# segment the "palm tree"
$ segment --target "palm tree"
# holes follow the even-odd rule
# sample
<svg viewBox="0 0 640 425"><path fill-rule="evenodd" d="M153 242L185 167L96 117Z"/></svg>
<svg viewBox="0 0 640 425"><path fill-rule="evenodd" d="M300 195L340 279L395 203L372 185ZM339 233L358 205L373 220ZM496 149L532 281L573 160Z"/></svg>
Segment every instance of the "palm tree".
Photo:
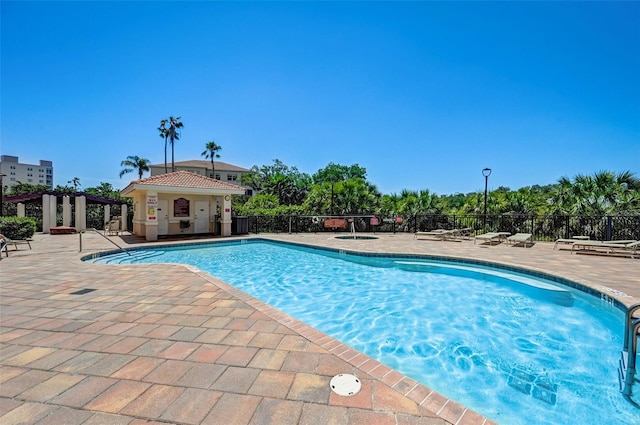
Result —
<svg viewBox="0 0 640 425"><path fill-rule="evenodd" d="M127 159L121 162L121 166L125 167L120 173L120 179L125 174L135 171L137 171L140 179L142 179L143 173L149 171L149 167L150 163L148 159L137 157L139 156L128 156Z"/></svg>
<svg viewBox="0 0 640 425"><path fill-rule="evenodd" d="M203 157L211 159L212 171L211 177L215 179L215 173L214 158L220 158L220 155L216 152L221 151L222 147L218 145L213 140L205 144L205 150L201 154Z"/></svg>
<svg viewBox="0 0 640 425"><path fill-rule="evenodd" d="M71 180L67 182L73 184L75 190L77 191L77 189L80 185L80 179L77 177L75 177Z"/></svg>
<svg viewBox="0 0 640 425"><path fill-rule="evenodd" d="M164 119L160 121L160 125L157 130L159 131L159 133L160 137L164 139L165 144L164 145L164 158L165 170L165 174L168 173L167 164L167 142L169 135L168 130L166 127L167 120Z"/></svg>
<svg viewBox="0 0 640 425"><path fill-rule="evenodd" d="M176 117L170 116L168 120L169 125L168 134L168 138L171 142L172 156L172 172L176 171L175 170L174 157L174 149L175 141L179 139L179 134L176 130L183 128L183 124L180 120L181 117Z"/></svg>

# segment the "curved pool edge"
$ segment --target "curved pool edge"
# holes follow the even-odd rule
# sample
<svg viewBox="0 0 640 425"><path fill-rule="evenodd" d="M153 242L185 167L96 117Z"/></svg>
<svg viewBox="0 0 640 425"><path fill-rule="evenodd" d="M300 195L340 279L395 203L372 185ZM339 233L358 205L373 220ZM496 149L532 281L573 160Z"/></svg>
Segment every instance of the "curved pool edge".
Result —
<svg viewBox="0 0 640 425"><path fill-rule="evenodd" d="M473 415L482 418L480 423L495 423L490 420L429 388L393 369L308 325L301 321L251 296L229 284L205 272L187 267L207 281L247 304L346 362L367 376L381 382L422 406L439 414L446 405L464 414ZM573 279L562 277L547 271L499 261L490 261L452 256L409 253L376 253L291 241L284 241L267 237L254 237L229 240L191 242L187 243L170 243L152 247L159 248L212 245L216 244L233 245L252 242L267 242L285 245L295 245L307 248L367 257L396 257L448 261L461 264L482 265L548 279L560 284L565 285L605 301L602 295L609 296L600 290L592 288L593 283L580 283ZM82 260L100 257L118 252L120 250L111 250L83 256ZM611 296L612 305L625 312L628 306ZM131 251L149 249L151 246L133 248ZM460 419L452 418L456 424ZM445 404L439 404L443 399ZM438 404L432 407L432 403Z"/></svg>
<svg viewBox="0 0 640 425"><path fill-rule="evenodd" d="M262 236L257 235L230 239L224 239L184 242L156 243L128 248L124 251L134 252L142 250L196 246L216 244L238 244L265 241L274 243L291 244L307 248L347 254L363 257L397 257L450 262L468 265L475 265L496 268L502 270L520 273L534 277L546 279L558 284L568 286L584 293L611 304L623 312L627 311L629 307L635 303L640 302L640 298L634 297L610 287L583 279L561 276L554 272L548 270L497 260L488 260L452 255L436 255L425 253L397 252L382 252L360 251L353 248L324 246L316 243L304 242L292 240L284 240L270 235ZM121 252L124 250L113 249L89 254L81 257L80 261L86 261ZM359 242L373 241L370 239L363 239ZM336 239L333 235L330 239Z"/></svg>
<svg viewBox="0 0 640 425"><path fill-rule="evenodd" d="M178 263L141 263L139 264L102 264L110 267L127 266L136 266L147 267L151 265L167 264L182 266L207 283L217 287L234 298L244 303L334 356L348 364L360 373L360 377L375 382L380 382L418 405L420 417L435 414L437 420L444 420L447 424L466 423L473 425L499 425L495 421L426 386L394 369L280 310L258 299L228 283L197 268ZM131 251L217 244L241 244L243 239L206 241L183 243L170 243L132 248ZM83 262L121 252L121 250L114 249L92 253L79 258ZM353 409L361 408L360 401L354 401L353 405L344 400L335 405ZM405 407L393 405L389 407L393 413L398 409L401 413L412 415L409 411L404 412ZM287 243L261 238L251 238L256 242ZM394 402L393 397L388 393L390 403ZM373 387L368 390L373 394Z"/></svg>

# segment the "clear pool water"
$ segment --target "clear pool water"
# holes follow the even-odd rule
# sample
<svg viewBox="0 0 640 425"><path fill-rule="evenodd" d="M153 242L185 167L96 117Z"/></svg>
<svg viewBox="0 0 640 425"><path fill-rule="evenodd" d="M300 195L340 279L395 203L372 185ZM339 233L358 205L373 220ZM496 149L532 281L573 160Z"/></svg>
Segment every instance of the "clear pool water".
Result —
<svg viewBox="0 0 640 425"><path fill-rule="evenodd" d="M134 255L117 254L96 259L97 263L139 263L172 262L192 265L299 319L456 401L502 424L640 424L640 411L623 398L618 389L616 370L622 339L624 315L620 310L597 298L574 289L513 272L459 263L444 263L421 258L367 257L269 242L252 241L248 243L226 243L136 251Z"/></svg>

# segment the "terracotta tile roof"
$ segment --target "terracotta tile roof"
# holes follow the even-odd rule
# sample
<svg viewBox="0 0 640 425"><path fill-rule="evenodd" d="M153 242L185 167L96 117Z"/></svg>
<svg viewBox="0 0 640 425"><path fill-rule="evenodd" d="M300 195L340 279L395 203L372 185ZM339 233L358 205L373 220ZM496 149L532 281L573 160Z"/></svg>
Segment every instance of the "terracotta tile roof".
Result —
<svg viewBox="0 0 640 425"><path fill-rule="evenodd" d="M177 161L173 163L177 167L181 167L204 168L211 169L211 160L189 160L185 161ZM214 161L214 166L216 171L228 171L247 172L251 170L242 167L227 163L219 161ZM153 164L149 167L159 168L158 167L164 168L164 163L159 164ZM167 166L171 167L170 162Z"/></svg>
<svg viewBox="0 0 640 425"><path fill-rule="evenodd" d="M240 192L245 193L245 188L240 186L185 171L178 171L170 173L153 176L146 178L132 181L122 192L126 193L141 186L164 187L192 189L206 189L224 191Z"/></svg>

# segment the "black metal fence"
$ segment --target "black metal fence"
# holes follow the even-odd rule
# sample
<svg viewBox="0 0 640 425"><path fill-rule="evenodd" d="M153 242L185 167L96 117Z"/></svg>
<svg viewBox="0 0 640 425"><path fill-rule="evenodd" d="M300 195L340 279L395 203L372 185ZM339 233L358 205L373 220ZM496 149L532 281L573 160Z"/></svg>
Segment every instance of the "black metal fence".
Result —
<svg viewBox="0 0 640 425"><path fill-rule="evenodd" d="M103 229L105 225L104 206L97 204L88 204L86 207L86 228ZM25 206L25 216L33 219L36 223L36 231L41 232L43 227L43 211L41 203L27 203ZM6 203L4 206L4 212L5 216L17 216L17 203ZM63 224L63 205L57 204L56 223L51 226ZM110 209L110 214L112 217L121 215L121 205L112 205ZM132 229L133 215L133 210L130 206L127 210L128 229ZM71 202L70 207L71 217L75 217L75 204ZM71 225L74 226L73 219Z"/></svg>
<svg viewBox="0 0 640 425"><path fill-rule="evenodd" d="M568 216L551 215L547 216L506 214L502 215L486 215L486 225L484 215L444 215L424 214L407 218L397 217L382 217L371 215L332 217L346 219L349 224L344 228L324 228L324 220L328 217L320 216L248 216L248 231L252 233L288 233L351 232L351 221L356 232L383 233L411 233L436 229L457 229L468 228L472 230L472 234L477 234L494 231L517 233L532 233L536 241L553 241L559 238L569 238L573 236L588 236L594 240L640 240L640 215L622 216Z"/></svg>

